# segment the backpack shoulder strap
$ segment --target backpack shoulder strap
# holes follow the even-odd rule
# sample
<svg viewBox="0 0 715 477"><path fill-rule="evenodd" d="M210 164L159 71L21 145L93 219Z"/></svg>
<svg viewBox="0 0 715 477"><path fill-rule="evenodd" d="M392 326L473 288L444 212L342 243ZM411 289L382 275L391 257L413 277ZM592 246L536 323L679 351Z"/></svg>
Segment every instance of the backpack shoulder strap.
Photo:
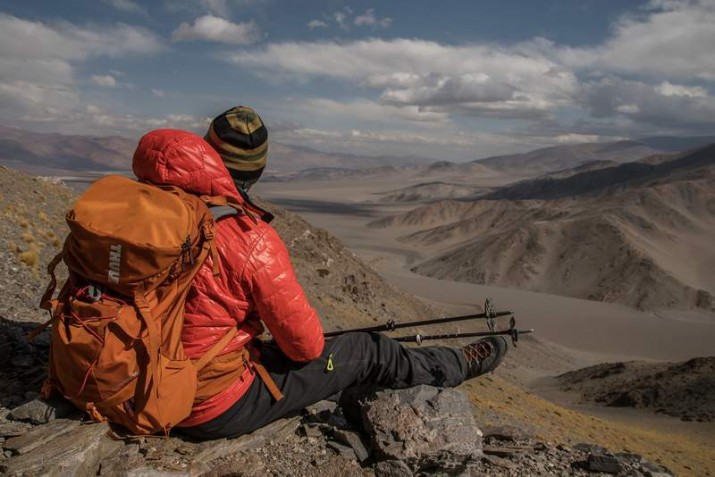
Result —
<svg viewBox="0 0 715 477"><path fill-rule="evenodd" d="M225 217L239 215L238 210L234 207L227 205L210 205L209 208L213 217L214 221L217 222Z"/></svg>

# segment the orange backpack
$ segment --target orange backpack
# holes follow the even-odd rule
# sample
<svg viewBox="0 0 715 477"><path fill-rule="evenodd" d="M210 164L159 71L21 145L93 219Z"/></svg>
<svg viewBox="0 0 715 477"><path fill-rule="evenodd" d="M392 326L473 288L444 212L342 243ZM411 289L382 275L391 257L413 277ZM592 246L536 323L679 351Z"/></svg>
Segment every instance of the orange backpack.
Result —
<svg viewBox="0 0 715 477"><path fill-rule="evenodd" d="M70 231L63 248L48 267L51 280L40 305L50 311L52 328L49 375L43 394L56 390L95 419L120 424L135 434L165 433L190 415L196 391L197 372L219 353L236 333L235 327L195 363L186 357L181 340L185 301L193 278L208 256L212 256L214 275L218 274L219 261L214 242L214 217L208 205L219 205L235 214L243 208L230 198L193 196L173 186L154 186L118 176L109 176L95 182L78 200L66 216ZM51 300L57 283L54 270L61 260L68 266L69 276L56 299Z"/></svg>

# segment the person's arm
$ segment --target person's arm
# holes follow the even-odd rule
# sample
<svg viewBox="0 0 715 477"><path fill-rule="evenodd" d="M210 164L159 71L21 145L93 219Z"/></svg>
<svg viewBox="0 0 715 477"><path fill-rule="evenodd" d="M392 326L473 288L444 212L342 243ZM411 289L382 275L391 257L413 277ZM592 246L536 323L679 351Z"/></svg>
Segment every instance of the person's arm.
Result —
<svg viewBox="0 0 715 477"><path fill-rule="evenodd" d="M250 298L260 317L271 333L280 349L293 361L302 362L310 361L320 356L324 345L323 329L316 311L309 303L302 287L297 280L287 249L281 239L272 227L266 227L266 231L261 238L257 240L249 256L243 276L250 293Z"/></svg>

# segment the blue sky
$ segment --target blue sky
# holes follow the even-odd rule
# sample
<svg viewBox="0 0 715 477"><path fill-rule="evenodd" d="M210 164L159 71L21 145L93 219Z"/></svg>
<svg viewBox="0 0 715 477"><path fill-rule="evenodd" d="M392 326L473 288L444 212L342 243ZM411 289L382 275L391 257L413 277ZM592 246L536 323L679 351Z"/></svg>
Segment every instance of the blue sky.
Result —
<svg viewBox="0 0 715 477"><path fill-rule="evenodd" d="M160 0L146 3L135 0L21 1L0 7L0 124L46 131L78 134L138 136L155 127L174 127L202 132L209 118L238 103L253 106L264 118L275 141L329 151L368 154L420 155L437 159L464 160L550 145L662 134L690 135L713 134L715 123L715 0L659 0L421 1Z"/></svg>

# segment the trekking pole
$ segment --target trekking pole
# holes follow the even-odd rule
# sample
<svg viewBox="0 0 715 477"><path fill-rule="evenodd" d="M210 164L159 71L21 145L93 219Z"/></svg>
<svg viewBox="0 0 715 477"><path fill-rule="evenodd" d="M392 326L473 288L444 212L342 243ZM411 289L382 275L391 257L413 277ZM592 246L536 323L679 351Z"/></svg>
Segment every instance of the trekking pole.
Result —
<svg viewBox="0 0 715 477"><path fill-rule="evenodd" d="M392 338L396 341L401 342L414 342L420 345L424 341L429 340L450 339L474 337L505 336L510 336L512 340L512 344L516 347L520 335L533 333L535 329L520 330L516 329L516 321L514 317L510 321L510 329L498 331L494 330L483 332L451 333L436 335L424 335L418 334Z"/></svg>
<svg viewBox="0 0 715 477"><path fill-rule="evenodd" d="M324 337L332 337L351 332L381 332L392 331L403 328L430 325L463 321L474 319L480 319L493 320L494 318L513 315L513 311L492 311L490 312L458 316L431 319L420 321L402 323L398 323L394 320L389 320L386 324L362 328L346 330L342 330L324 333Z"/></svg>

